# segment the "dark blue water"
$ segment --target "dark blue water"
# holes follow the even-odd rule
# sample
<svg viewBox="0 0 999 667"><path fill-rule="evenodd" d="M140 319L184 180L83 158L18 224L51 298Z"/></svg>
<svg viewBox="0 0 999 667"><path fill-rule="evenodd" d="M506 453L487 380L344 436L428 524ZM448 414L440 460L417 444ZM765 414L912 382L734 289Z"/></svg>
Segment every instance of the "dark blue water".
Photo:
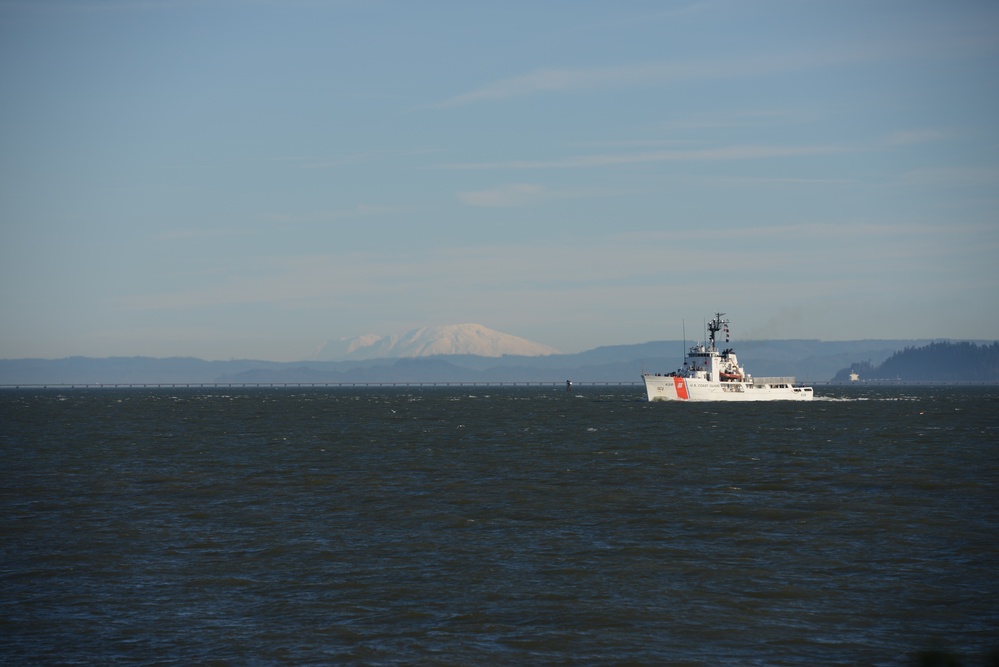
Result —
<svg viewBox="0 0 999 667"><path fill-rule="evenodd" d="M314 665L607 665L913 665L919 651L943 650L973 666L999 647L999 388L828 388L811 404L648 404L641 388L532 389L531 388L0 390L0 660L3 664Z"/></svg>

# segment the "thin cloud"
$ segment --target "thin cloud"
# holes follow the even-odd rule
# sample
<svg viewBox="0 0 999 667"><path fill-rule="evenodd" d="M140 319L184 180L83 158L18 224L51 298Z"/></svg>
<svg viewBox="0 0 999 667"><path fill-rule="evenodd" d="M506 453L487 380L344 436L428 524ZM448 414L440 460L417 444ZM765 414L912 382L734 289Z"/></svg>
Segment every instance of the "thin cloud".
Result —
<svg viewBox="0 0 999 667"><path fill-rule="evenodd" d="M341 156L336 158L325 160L301 161L298 166L308 169L326 169L367 163L376 161L384 157L384 154L379 152L370 152L366 153L359 153Z"/></svg>
<svg viewBox="0 0 999 667"><path fill-rule="evenodd" d="M379 205L359 204L352 208L346 209L316 211L309 213L274 213L269 216L271 220L285 224L312 223L351 219L364 218L399 213L405 209Z"/></svg>
<svg viewBox="0 0 999 667"><path fill-rule="evenodd" d="M767 72L781 65L782 59L773 58L765 62L750 63L743 61L661 62L582 69L560 68L545 68L492 83L448 99L436 105L437 108L453 108L480 102L500 100L542 93L566 92L611 87L643 86L690 79L714 78L750 73L755 67ZM784 68L790 67L785 63Z"/></svg>
<svg viewBox="0 0 999 667"><path fill-rule="evenodd" d="M471 91L454 96L436 105L437 108L453 108L481 102L502 100L542 93L560 93L617 87L632 87L656 85L685 81L758 76L802 69L812 66L852 60L859 56L839 54L797 58L786 55L693 61L668 61L581 69L563 68L545 68L491 83Z"/></svg>
<svg viewBox="0 0 999 667"><path fill-rule="evenodd" d="M483 190L458 192L456 196L462 202L470 206L503 208L529 206L543 201L603 197L622 196L628 194L634 194L634 191L626 191L597 188L575 189L551 189L540 185L527 183L515 183Z"/></svg>
<svg viewBox="0 0 999 667"><path fill-rule="evenodd" d="M825 249L828 243L861 237L869 240L873 238L898 239L932 238L936 240L950 238L958 234L965 235L990 231L987 227L972 223L943 227L936 223L919 221L881 222L868 219L853 219L822 222L804 222L799 224L738 227L717 227L707 228L695 227L621 234L614 238L622 244L637 247L661 245L673 245L690 242L749 241L765 242L769 240L784 242L799 242L808 247L814 241L821 242L818 248ZM868 243L868 248L876 245Z"/></svg>
<svg viewBox="0 0 999 667"><path fill-rule="evenodd" d="M183 241L198 240L196 241L233 237L247 236L260 233L256 230L224 228L218 229L180 229L167 231L155 236L155 239L159 241Z"/></svg>
<svg viewBox="0 0 999 667"><path fill-rule="evenodd" d="M603 293L598 302L610 304L637 289L657 295L665 285L684 285L693 280L686 264L661 260L689 247L721 248L711 280L717 285L728 285L745 290L752 284L788 287L787 274L795 274L794 289L812 297L827 283L830 294L845 287L860 289L869 282L869 271L884 270L886 263L901 270L915 266L932 266L939 273L954 269L972 241L966 228L958 231L929 222L901 222L892 224L862 219L726 229L697 227L642 234L614 234L598 239L570 239L438 248L422 251L317 254L263 258L240 273L226 273L196 289L138 295L118 302L130 311L199 309L238 304L267 304L283 308L330 308L397 298L401 309L425 308L431 301L480 302L487 293L492 306L500 298L521 309L525 298L545 300L539 289L593 302L595 288Z"/></svg>
<svg viewBox="0 0 999 667"><path fill-rule="evenodd" d="M935 141L946 139L949 135L945 132L933 129L920 129L916 130L908 130L898 131L890 134L882 140L882 144L886 146L902 146L925 143Z"/></svg>
<svg viewBox="0 0 999 667"><path fill-rule="evenodd" d="M430 107L445 109L540 94L563 93L601 89L660 85L685 81L757 77L824 67L906 59L949 58L995 50L994 38L980 27L944 26L941 31L875 42L838 43L821 46L806 52L696 60L660 61L588 68L541 68L519 75L493 82L451 97Z"/></svg>
<svg viewBox="0 0 999 667"><path fill-rule="evenodd" d="M442 148L431 146L417 146L410 148L399 147L393 151L378 149L363 152L351 153L326 158L291 155L280 155L269 158L273 162L283 163L289 166L304 169L328 169L351 166L401 158L406 158L442 152Z"/></svg>
<svg viewBox="0 0 999 667"><path fill-rule="evenodd" d="M785 185L841 185L858 183L857 179L835 178L811 178L789 177L729 177L711 176L685 179L689 181L717 184L722 183L731 185L760 186L774 185L778 186Z"/></svg>
<svg viewBox="0 0 999 667"><path fill-rule="evenodd" d="M461 192L457 194L458 199L467 205L482 207L515 207L531 204L550 195L540 185L523 184L511 184L487 190Z"/></svg>
<svg viewBox="0 0 999 667"><path fill-rule="evenodd" d="M211 4L211 0L28 0L8 0L0 3L0 8L21 8L40 9L44 11L68 11L82 13L140 12L198 8ZM256 0L255 4L262 6L272 5L280 8L296 7L305 8L312 7L321 8L329 4L326 0ZM231 0L222 0L214 3L223 6L228 5L235 9L248 3ZM352 0L342 0L341 5L349 5Z"/></svg>
<svg viewBox="0 0 999 667"><path fill-rule="evenodd" d="M917 185L921 186L934 185L957 186L994 186L999 185L999 169L993 168L955 167L946 167L932 168L928 167L909 171L902 175L895 183L903 185Z"/></svg>
<svg viewBox="0 0 999 667"><path fill-rule="evenodd" d="M657 148L681 146L688 146L696 142L692 140L656 139L634 139L632 140L620 140L598 141L581 142L573 145L583 148L593 149L596 148L614 148L618 149L631 148Z"/></svg>
<svg viewBox="0 0 999 667"><path fill-rule="evenodd" d="M672 131L683 130L710 130L732 128L782 126L812 122L828 114L828 109L820 113L793 110L744 110L728 113L713 113L691 118L666 122L661 126L666 130Z"/></svg>
<svg viewBox="0 0 999 667"><path fill-rule="evenodd" d="M800 146L748 145L735 145L693 150L671 150L628 153L582 155L550 160L523 160L475 163L454 163L442 165L446 169L464 170L581 168L676 161L693 161L698 162L743 160L814 155L826 155L857 151L855 147L831 145Z"/></svg>
<svg viewBox="0 0 999 667"><path fill-rule="evenodd" d="M596 31L603 32L615 28L628 28L635 25L645 26L652 22L667 22L678 18L711 12L728 11L728 2L712 2L708 0L696 0L686 5L664 10L633 15L618 19L594 24L583 25L571 29L578 31Z"/></svg>
<svg viewBox="0 0 999 667"><path fill-rule="evenodd" d="M868 151L909 145L945 139L948 135L942 131L928 129L924 130L899 131L866 145L832 144L806 145L763 145L755 144L722 146L685 150L667 150L577 155L547 160L519 160L471 163L447 163L440 166L445 169L464 170L517 169L528 170L603 167L621 165L666 162L716 162L842 154Z"/></svg>

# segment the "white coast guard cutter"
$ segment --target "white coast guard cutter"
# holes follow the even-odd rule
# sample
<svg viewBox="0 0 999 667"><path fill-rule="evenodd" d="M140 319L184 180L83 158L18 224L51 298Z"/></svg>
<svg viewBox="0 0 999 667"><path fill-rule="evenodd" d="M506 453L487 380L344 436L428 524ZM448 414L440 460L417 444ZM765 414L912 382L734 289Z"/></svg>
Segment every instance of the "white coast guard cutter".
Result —
<svg viewBox="0 0 999 667"><path fill-rule="evenodd" d="M679 370L666 374L643 373L643 377L649 401L762 401L785 400L812 400L813 388L796 385L795 377L751 377L740 364L731 347L720 352L716 346L716 336L721 330L725 335L727 344L729 320L723 319L724 313L717 313L708 325L709 341L692 346L687 353L683 365Z"/></svg>

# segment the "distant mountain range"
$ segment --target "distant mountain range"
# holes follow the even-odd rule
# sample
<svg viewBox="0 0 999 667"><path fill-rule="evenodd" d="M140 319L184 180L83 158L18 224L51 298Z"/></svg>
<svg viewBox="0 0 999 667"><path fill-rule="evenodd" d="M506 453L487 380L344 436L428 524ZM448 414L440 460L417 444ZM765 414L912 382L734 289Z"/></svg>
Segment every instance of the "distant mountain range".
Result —
<svg viewBox="0 0 999 667"><path fill-rule="evenodd" d="M328 341L320 348L314 357L315 361L336 361L418 357L445 355L470 355L487 357L516 356L541 356L557 354L557 349L516 336L499 332L479 324L462 324L417 328L401 334L382 336L371 334L353 338L344 338Z"/></svg>
<svg viewBox="0 0 999 667"><path fill-rule="evenodd" d="M330 361L274 362L253 360L209 361L192 358L154 358L144 357L37 359L0 360L0 385L45 384L323 383L460 382L585 382L639 383L642 371L661 372L676 370L681 364L685 344L680 341L657 341L639 344L602 347L575 354L550 354L545 356L453 354ZM757 376L796 376L800 381L826 382L860 358L877 365L904 348L926 346L931 340L866 340L854 341L772 340L768 341L737 341L732 344L749 372Z"/></svg>

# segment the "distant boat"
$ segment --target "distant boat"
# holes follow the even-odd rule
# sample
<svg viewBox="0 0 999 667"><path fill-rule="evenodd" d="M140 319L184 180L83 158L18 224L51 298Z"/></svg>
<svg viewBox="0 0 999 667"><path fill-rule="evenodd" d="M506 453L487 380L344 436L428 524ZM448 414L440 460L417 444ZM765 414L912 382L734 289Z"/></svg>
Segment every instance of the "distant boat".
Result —
<svg viewBox="0 0 999 667"><path fill-rule="evenodd" d="M754 378L740 365L732 348L719 351L716 345L716 337L719 332L724 332L728 342L729 320L723 318L725 313L717 313L708 325L709 339L706 343L699 343L688 349L682 368L674 372L663 374L642 373L649 401L742 401L813 400L813 388L797 385L795 377L764 377Z"/></svg>

